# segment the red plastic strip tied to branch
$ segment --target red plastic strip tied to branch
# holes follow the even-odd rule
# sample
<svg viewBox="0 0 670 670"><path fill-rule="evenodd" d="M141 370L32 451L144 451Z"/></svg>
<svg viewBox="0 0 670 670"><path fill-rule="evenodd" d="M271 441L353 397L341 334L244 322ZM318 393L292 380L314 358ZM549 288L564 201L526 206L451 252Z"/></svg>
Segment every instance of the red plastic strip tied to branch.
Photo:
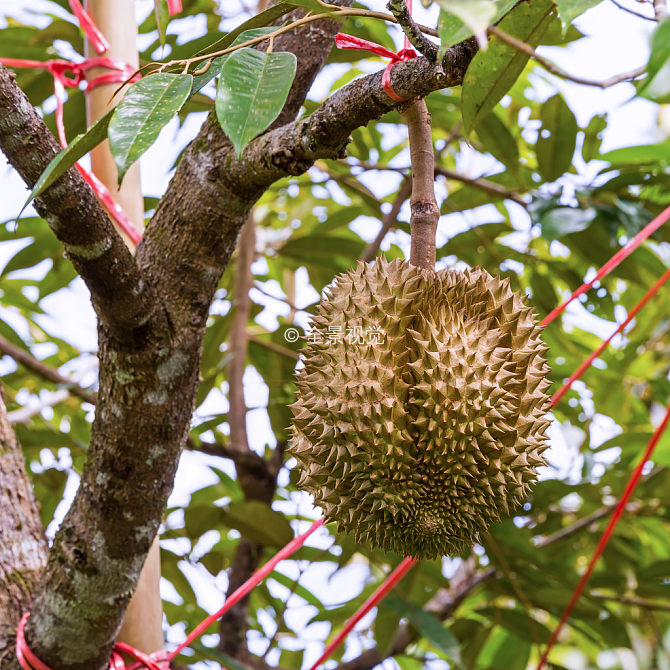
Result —
<svg viewBox="0 0 670 670"><path fill-rule="evenodd" d="M396 53L391 51L380 45L348 34L338 33L335 37L336 46L341 49L360 50L365 50L376 55L391 59L384 71L382 77L382 86L387 95L398 102L409 100L398 95L392 87L390 79L390 74L391 70L397 63L416 58L418 54L411 48L405 47Z"/></svg>

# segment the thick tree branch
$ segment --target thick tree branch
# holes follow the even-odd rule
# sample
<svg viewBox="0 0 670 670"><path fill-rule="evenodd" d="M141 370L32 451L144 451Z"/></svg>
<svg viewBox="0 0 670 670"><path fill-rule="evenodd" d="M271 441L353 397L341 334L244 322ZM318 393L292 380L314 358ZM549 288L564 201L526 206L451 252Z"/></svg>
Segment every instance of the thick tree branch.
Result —
<svg viewBox="0 0 670 670"><path fill-rule="evenodd" d="M61 242L68 257L90 290L92 303L101 321L119 338L124 338L144 326L152 315L152 301L141 279L132 256L115 230L111 221L91 190L75 169L71 169L35 201L35 207ZM24 94L16 84L12 75L5 67L0 65L0 149L28 186L32 188L53 157L60 151L60 147Z"/></svg>
<svg viewBox="0 0 670 670"><path fill-rule="evenodd" d="M411 45L421 54L431 61L435 61L438 56L438 47L424 35L422 31L414 21L411 15L405 0L388 0L387 7L398 22Z"/></svg>
<svg viewBox="0 0 670 670"><path fill-rule="evenodd" d="M4 401L0 391L0 508L3 512L0 516L0 599L0 670L15 670L19 667L14 654L16 627L21 617L29 608L37 585L46 562L48 548L38 511L38 505L33 492L31 482L26 471L22 452L8 420Z"/></svg>
<svg viewBox="0 0 670 670"><path fill-rule="evenodd" d="M138 263L153 285L161 282L169 311L188 313L195 318L204 318L219 277L232 253L240 230L253 204L272 183L285 177L302 174L320 158L337 158L342 156L352 131L391 111L399 104L386 95L381 84L382 72L352 82L337 92L306 118L270 131L251 142L238 160L214 117L210 115L198 136L185 151L169 189L159 206L138 250ZM398 64L391 71L392 84L398 95L407 98L422 96L439 89L460 84L466 69L477 48L473 39L448 50L442 63L436 66L423 57ZM170 277L181 277L175 283Z"/></svg>

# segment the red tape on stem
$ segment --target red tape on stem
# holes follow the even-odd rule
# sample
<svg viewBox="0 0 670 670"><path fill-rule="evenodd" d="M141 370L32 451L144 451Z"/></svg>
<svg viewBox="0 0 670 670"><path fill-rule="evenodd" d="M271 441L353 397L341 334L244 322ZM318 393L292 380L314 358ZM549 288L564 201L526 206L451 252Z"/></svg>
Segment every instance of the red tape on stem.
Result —
<svg viewBox="0 0 670 670"><path fill-rule="evenodd" d="M607 339L598 346L569 378L565 384L553 395L550 402L553 407L560 401L570 388L575 381L580 378L585 371L589 368L592 363L606 348L617 334L621 333L643 307L658 291L670 278L670 269L668 269L655 283L635 306L630 311L626 318Z"/></svg>
<svg viewBox="0 0 670 670"><path fill-rule="evenodd" d="M547 660L550 651L555 644L562 629L579 599L595 567L624 511L625 507L642 475L644 467L647 463L667 426L670 419L670 404L669 404L662 422L657 428L648 444L642 457L627 484L623 494L614 510L606 528L598 544L585 572L580 579L576 588L556 627L538 664L537 670L542 670Z"/></svg>
<svg viewBox="0 0 670 670"><path fill-rule="evenodd" d="M77 63L61 60L40 61L6 58L0 58L0 63L9 67L18 68L45 69L54 77L54 92L56 99L56 108L55 112L57 132L60 143L64 149L68 146L64 122L64 106L66 98L65 89L79 86L82 82L86 81L86 91L92 90L96 87L105 84L126 82L132 75L135 69L128 64L114 58L96 57ZM121 207L114 199L108 188L94 175L78 164L74 165L117 223L135 244L139 243L142 235ZM88 71L95 68L106 68L110 71L98 75L89 80L86 79Z"/></svg>
<svg viewBox="0 0 670 670"><path fill-rule="evenodd" d="M636 235L604 264L592 280L583 284L564 302L557 307L551 312L541 321L540 325L544 326L550 323L561 314L570 303L578 297L587 291L598 281L607 275L635 250L640 244L654 233L659 228L670 219L670 207L668 207L648 224Z"/></svg>
<svg viewBox="0 0 670 670"><path fill-rule="evenodd" d="M83 8L79 0L69 0L69 4L72 11L78 20L81 27L97 53L101 54L109 49L109 43L92 19Z"/></svg>
<svg viewBox="0 0 670 670"><path fill-rule="evenodd" d="M356 612L343 628L327 646L322 654L316 662L311 666L310 670L316 670L339 646L359 621L386 596L411 568L418 560L412 557L407 557L393 570L380 586Z"/></svg>

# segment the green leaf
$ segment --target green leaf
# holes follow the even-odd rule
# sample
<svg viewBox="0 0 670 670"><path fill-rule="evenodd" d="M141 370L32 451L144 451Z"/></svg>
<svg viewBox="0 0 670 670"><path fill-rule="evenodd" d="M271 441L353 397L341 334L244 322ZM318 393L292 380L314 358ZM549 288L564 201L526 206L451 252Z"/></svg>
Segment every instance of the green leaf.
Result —
<svg viewBox="0 0 670 670"><path fill-rule="evenodd" d="M294 9L294 5L287 2L283 2L267 9L239 25L221 38L206 48L194 54L198 56L219 52L231 46L237 37L247 30L266 26Z"/></svg>
<svg viewBox="0 0 670 670"><path fill-rule="evenodd" d="M450 12L440 8L440 13L438 19L438 31L441 43L438 58L440 61L448 48L465 40L473 36L474 31L457 16ZM495 2L496 8L496 12L490 22L492 24L497 22L511 10L518 2L518 0L498 0Z"/></svg>
<svg viewBox="0 0 670 670"><path fill-rule="evenodd" d="M326 13L330 13L337 10L337 6L328 5L317 0L281 0L286 4L301 7L309 11L317 14Z"/></svg>
<svg viewBox="0 0 670 670"><path fill-rule="evenodd" d="M293 539L293 532L288 521L284 515L274 510L268 505L259 501L242 501L233 503L223 510L224 514L224 523L229 527L237 530L246 537L260 544L278 547L283 547Z"/></svg>
<svg viewBox="0 0 670 670"><path fill-rule="evenodd" d="M591 208L586 209L567 207L559 207L549 211L540 218L539 222L541 226L543 238L549 240L555 240L571 233L578 232L586 229L592 223L597 213Z"/></svg>
<svg viewBox="0 0 670 670"><path fill-rule="evenodd" d="M638 95L662 102L670 102L670 15L659 23L651 37L651 51L647 69L648 76L638 91Z"/></svg>
<svg viewBox="0 0 670 670"><path fill-rule="evenodd" d="M103 141L106 137L109 124L114 110L110 110L93 124L86 133L78 135L69 144L67 148L57 154L51 161L36 183L17 217L17 221L23 212L33 199L39 196L82 157Z"/></svg>
<svg viewBox="0 0 670 670"><path fill-rule="evenodd" d="M483 149L491 154L514 172L517 169L519 160L519 152L516 140L512 136L506 124L493 112L480 119L475 129L478 136L483 145Z"/></svg>
<svg viewBox="0 0 670 670"><path fill-rule="evenodd" d="M564 30L571 24L573 20L590 8L602 2L602 0L556 0L556 4L558 8L559 14Z"/></svg>
<svg viewBox="0 0 670 670"><path fill-rule="evenodd" d="M560 94L556 94L543 104L540 114L542 125L536 147L539 171L546 181L554 181L570 168L575 150L578 127L574 115Z"/></svg>
<svg viewBox="0 0 670 670"><path fill-rule="evenodd" d="M249 141L265 130L277 118L287 98L295 75L297 59L294 54L285 52L275 53L265 53L246 47L233 53L223 64L216 99L216 114L221 125L233 144L238 158Z"/></svg>
<svg viewBox="0 0 670 670"><path fill-rule="evenodd" d="M630 165L654 163L658 162L670 164L670 140L656 144L634 146L614 150L598 156L599 159L607 161L612 165Z"/></svg>
<svg viewBox="0 0 670 670"><path fill-rule="evenodd" d="M230 54L225 54L212 60L207 71L199 75L194 75L191 96L198 92L220 73L221 67ZM247 30L239 34L234 40L230 46L233 47L256 38L267 35L276 30L276 27L262 27Z"/></svg>
<svg viewBox="0 0 670 670"><path fill-rule="evenodd" d="M164 46L166 41L166 31L169 20L169 14L166 0L154 0L154 8L157 27L159 35L159 39L161 46Z"/></svg>
<svg viewBox="0 0 670 670"><path fill-rule="evenodd" d="M507 45L497 38L492 36L487 51L479 51L469 66L464 79L462 91L462 111L465 130L469 134L479 120L490 112L514 83L523 70L529 56ZM532 0L518 4L498 25L501 30L534 47L538 45L550 22L553 6L552 0Z"/></svg>
<svg viewBox="0 0 670 670"><path fill-rule="evenodd" d="M586 163L597 157L599 152L602 141L602 134L607 126L607 115L595 115L590 121L585 131L584 140L582 146L582 157Z"/></svg>
<svg viewBox="0 0 670 670"><path fill-rule="evenodd" d="M460 646L456 637L432 614L394 595L386 596L385 604L396 611L403 617L407 618L413 627L434 646L448 657L456 667L462 668Z"/></svg>
<svg viewBox="0 0 670 670"><path fill-rule="evenodd" d="M191 648L201 653L206 658L222 664L222 667L229 668L229 670L252 670L249 666L245 665L216 648L206 647L203 644L196 642L189 645Z"/></svg>
<svg viewBox="0 0 670 670"><path fill-rule="evenodd" d="M191 91L193 78L190 74L181 75L165 73L157 73L139 80L130 87L122 100L115 109L109 127L109 138L110 148L118 170L118 179L119 185L129 168L156 140L161 130L173 117L187 100Z"/></svg>
<svg viewBox="0 0 670 670"><path fill-rule="evenodd" d="M496 3L492 0L437 0L441 9L457 18L470 29L475 36L482 47L486 46L486 31L489 24L493 21L497 11Z"/></svg>

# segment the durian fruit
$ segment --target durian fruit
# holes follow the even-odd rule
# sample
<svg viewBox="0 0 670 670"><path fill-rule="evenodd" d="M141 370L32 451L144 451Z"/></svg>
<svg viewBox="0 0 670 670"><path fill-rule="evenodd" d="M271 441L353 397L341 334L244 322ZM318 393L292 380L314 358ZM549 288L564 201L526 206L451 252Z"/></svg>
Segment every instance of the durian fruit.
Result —
<svg viewBox="0 0 670 670"><path fill-rule="evenodd" d="M548 407L546 350L531 308L504 282L481 269L436 271L420 269L398 259L388 263L382 259L373 264L359 263L353 270L337 277L319 304L304 353L304 367L298 373L292 432L288 450L301 464L300 487L312 494L327 520L337 522L338 530L351 533L356 541L409 556L429 558L456 554L474 542L491 523L518 506L527 496L543 458Z"/></svg>

